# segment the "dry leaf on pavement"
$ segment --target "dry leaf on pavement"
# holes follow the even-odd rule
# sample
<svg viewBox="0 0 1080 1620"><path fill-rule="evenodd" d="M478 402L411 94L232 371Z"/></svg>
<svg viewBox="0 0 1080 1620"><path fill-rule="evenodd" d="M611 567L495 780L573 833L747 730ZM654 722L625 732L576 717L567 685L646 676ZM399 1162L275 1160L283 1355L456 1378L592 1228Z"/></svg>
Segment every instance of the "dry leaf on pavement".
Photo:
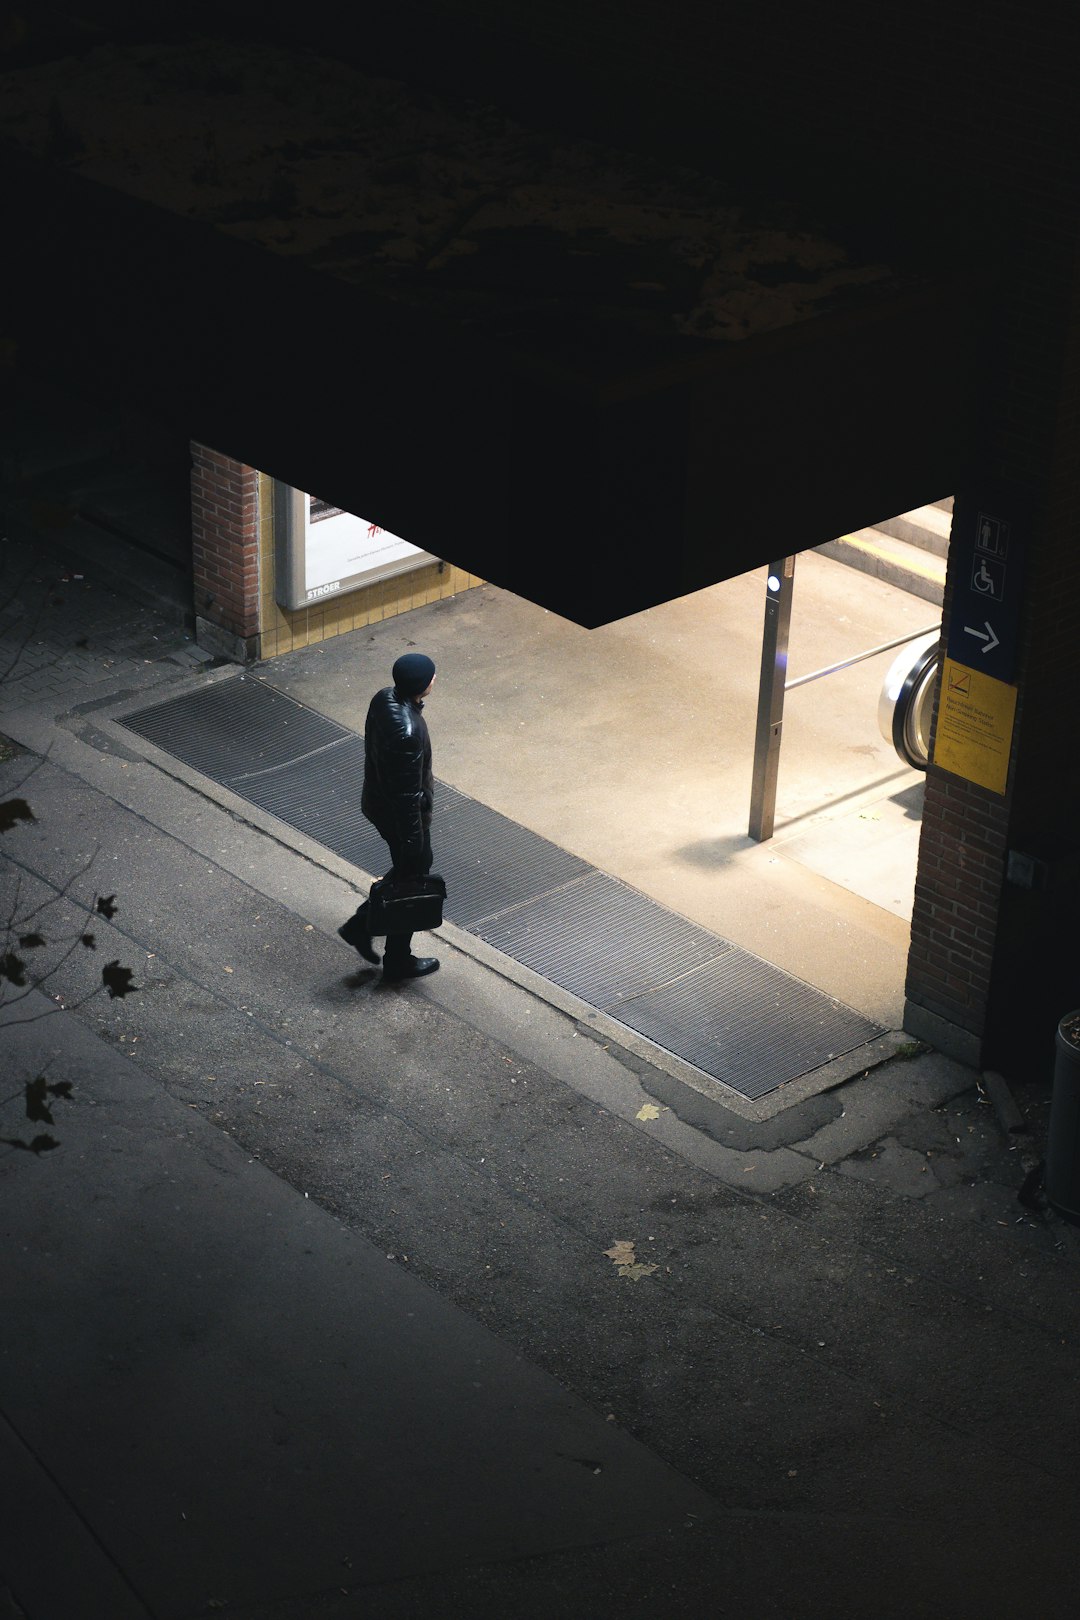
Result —
<svg viewBox="0 0 1080 1620"><path fill-rule="evenodd" d="M636 1261L634 1242L626 1240L616 1240L611 1248L603 1252L615 1264L618 1275L636 1281L659 1270L658 1264L647 1264Z"/></svg>

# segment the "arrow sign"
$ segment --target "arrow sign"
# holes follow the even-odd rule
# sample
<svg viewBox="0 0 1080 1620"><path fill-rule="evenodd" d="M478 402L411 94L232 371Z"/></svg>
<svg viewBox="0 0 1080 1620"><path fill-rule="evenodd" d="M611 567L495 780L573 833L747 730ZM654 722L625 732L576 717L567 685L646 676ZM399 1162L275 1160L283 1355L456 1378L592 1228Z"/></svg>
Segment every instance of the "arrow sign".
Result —
<svg viewBox="0 0 1080 1620"><path fill-rule="evenodd" d="M979 650L984 655L990 652L999 645L999 639L988 621L984 621L985 625L985 631L969 626L964 627L965 633L973 635L985 643Z"/></svg>
<svg viewBox="0 0 1080 1620"><path fill-rule="evenodd" d="M989 483L979 496L958 490L954 510L951 570L955 584L946 634L948 658L961 665L978 668L982 674L1010 684L1014 679L1018 652L1020 609L1022 604L1025 538L1033 522L1027 496L1013 486L990 487Z"/></svg>

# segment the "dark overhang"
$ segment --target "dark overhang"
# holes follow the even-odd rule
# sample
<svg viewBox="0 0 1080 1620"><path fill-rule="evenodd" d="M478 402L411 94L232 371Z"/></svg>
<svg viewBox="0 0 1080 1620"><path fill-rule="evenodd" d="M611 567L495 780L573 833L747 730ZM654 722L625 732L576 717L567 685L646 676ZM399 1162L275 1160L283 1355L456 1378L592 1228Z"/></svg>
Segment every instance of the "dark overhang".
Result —
<svg viewBox="0 0 1080 1620"><path fill-rule="evenodd" d="M228 148L255 115L223 47L213 52L215 82L196 56L186 97L174 94L184 46L114 62L131 83L127 97L87 95L94 62L76 64L66 91L54 68L26 70L9 83L37 113L7 131L7 205L20 248L11 271L19 367L69 378L145 409L169 425L401 534L426 549L587 626L605 623L951 491L970 453L970 304L961 286L931 269L899 273L817 233L787 206L734 196L718 181L520 129L498 114L326 66L335 89L324 112L285 107L230 159ZM166 147L160 117L171 73L175 105L194 112L202 158L192 171L190 128ZM135 92L147 72L166 84L156 102Z"/></svg>

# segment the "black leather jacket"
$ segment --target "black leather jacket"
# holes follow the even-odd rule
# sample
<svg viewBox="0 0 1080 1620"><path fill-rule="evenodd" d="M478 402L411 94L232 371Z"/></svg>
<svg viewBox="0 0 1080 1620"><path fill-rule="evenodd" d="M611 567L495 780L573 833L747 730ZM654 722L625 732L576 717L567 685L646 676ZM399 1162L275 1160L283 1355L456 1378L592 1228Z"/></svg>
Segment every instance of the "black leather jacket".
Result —
<svg viewBox="0 0 1080 1620"><path fill-rule="evenodd" d="M361 810L384 837L391 836L399 845L406 865L423 861L424 829L430 825L433 800L433 783L430 740L421 700L403 697L392 685L377 692L370 702L365 725L365 768Z"/></svg>

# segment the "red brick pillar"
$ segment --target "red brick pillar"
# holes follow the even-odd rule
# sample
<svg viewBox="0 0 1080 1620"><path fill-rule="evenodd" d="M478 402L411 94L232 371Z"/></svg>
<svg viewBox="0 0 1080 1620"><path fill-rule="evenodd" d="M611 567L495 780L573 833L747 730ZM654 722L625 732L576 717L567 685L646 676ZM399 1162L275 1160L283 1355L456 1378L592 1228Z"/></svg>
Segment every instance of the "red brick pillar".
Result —
<svg viewBox="0 0 1080 1620"><path fill-rule="evenodd" d="M1021 1079L1046 1078L1052 1067L1056 1026L1061 1017L1080 1006L1080 747L1075 743L1080 707L1080 557L1080 279L1079 274L1053 304L1036 277L996 344L1003 358L996 391L987 390L985 476L976 476L967 490L966 510L995 511L995 486L1008 478L1024 521L1024 571L1015 675L1016 703L1007 785L999 794L932 765L928 771L908 970L905 1028L962 1060ZM954 599L964 590L955 524L962 504L958 494L944 613L944 637L949 638ZM973 649L965 662L977 666L979 653ZM1058 285L1073 267L1068 259Z"/></svg>
<svg viewBox="0 0 1080 1620"><path fill-rule="evenodd" d="M208 651L246 662L259 655L260 622L259 523L258 470L192 441L192 499L193 573L197 641Z"/></svg>
<svg viewBox="0 0 1080 1620"><path fill-rule="evenodd" d="M906 1029L975 1067L982 1063L1000 907L1007 860L1008 800L979 785L947 774L931 766L927 773L908 967ZM948 627L950 604L947 596L943 623Z"/></svg>

